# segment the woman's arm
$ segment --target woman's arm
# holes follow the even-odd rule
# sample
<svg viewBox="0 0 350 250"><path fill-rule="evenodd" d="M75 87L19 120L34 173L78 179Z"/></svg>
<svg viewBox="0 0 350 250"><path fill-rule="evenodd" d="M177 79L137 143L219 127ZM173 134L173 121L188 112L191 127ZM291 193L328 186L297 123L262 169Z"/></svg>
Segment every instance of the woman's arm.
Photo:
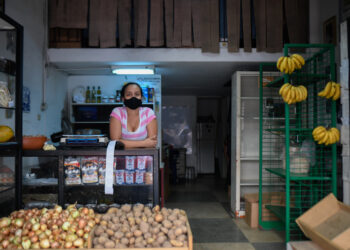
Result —
<svg viewBox="0 0 350 250"><path fill-rule="evenodd" d="M156 119L153 119L147 126L148 137L144 140L127 140L121 139L121 132L122 128L121 123L119 120L114 117L110 117L110 136L111 140L115 140L120 141L124 144L125 148L147 147L155 147L157 143L157 124Z"/></svg>

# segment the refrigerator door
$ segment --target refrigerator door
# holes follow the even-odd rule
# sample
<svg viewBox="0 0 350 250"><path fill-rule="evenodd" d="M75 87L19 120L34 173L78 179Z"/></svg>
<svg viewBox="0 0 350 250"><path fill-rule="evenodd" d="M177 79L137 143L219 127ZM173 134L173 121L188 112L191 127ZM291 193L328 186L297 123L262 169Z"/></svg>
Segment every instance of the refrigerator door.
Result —
<svg viewBox="0 0 350 250"><path fill-rule="evenodd" d="M199 139L215 139L216 135L216 132L215 123L199 123L198 126L198 132Z"/></svg>

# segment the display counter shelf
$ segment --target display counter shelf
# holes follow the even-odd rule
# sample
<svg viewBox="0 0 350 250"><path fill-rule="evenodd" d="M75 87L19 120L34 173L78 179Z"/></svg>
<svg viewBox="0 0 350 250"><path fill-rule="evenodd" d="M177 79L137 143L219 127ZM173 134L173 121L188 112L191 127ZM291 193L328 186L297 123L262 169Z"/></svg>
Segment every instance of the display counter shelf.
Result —
<svg viewBox="0 0 350 250"><path fill-rule="evenodd" d="M140 170L141 173L146 173L151 176L151 182L146 182L146 175L142 176L146 183L121 184L117 182L114 186L114 194L112 200L117 203L119 203L127 201L131 203L151 203L155 205L159 204L159 172L158 174L159 166L159 150L154 148L152 149L137 149L115 150L114 155L116 158L115 163L117 166L114 171L123 170L126 172L131 171L132 176L136 182L139 160L141 160L142 156L148 156L150 160L148 170ZM23 150L23 157L46 157L55 158L58 162L57 166L58 170L58 203L63 206L67 201L75 203L75 201L84 204L83 197L89 197L93 193L100 198L102 196L111 197L111 195L104 195L104 184L88 183L74 184L70 184L66 183L67 171L65 173L65 159L72 157L81 158L81 165L83 165L83 159L85 157L96 156L100 159L104 159L106 155L106 147L87 147L83 148L79 147L73 148L62 148L62 147L52 151L36 150ZM126 162L128 157L134 159L135 170L125 170ZM32 184L28 185L24 185L24 187L35 187L35 186L44 188L45 185L37 184L39 185ZM83 176L79 171L83 172L83 166L78 170L82 180ZM115 180L118 177L114 176Z"/></svg>

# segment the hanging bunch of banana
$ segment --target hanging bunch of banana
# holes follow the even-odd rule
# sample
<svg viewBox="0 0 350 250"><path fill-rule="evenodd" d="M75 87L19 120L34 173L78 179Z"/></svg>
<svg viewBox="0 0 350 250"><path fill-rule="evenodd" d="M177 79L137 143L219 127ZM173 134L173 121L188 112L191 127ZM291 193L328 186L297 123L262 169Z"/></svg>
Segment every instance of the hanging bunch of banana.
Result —
<svg viewBox="0 0 350 250"><path fill-rule="evenodd" d="M298 54L294 54L291 56L283 56L278 59L277 64L277 69L284 73L289 74L293 73L295 69L301 69L305 62L304 58L300 55Z"/></svg>
<svg viewBox="0 0 350 250"><path fill-rule="evenodd" d="M322 126L319 126L315 128L312 133L314 140L318 142L318 144L321 144L330 145L339 141L340 139L340 133L338 129L337 128L333 128L327 129L326 128Z"/></svg>
<svg viewBox="0 0 350 250"><path fill-rule="evenodd" d="M335 100L339 99L341 93L340 86L340 85L341 84L330 81L331 82L328 82L324 89L322 91L318 93L318 96L323 97L328 99L332 98L332 100L337 101Z"/></svg>
<svg viewBox="0 0 350 250"><path fill-rule="evenodd" d="M307 90L303 85L295 86L294 86L289 83L286 83L280 88L279 93L282 97L285 103L292 104L298 102L304 101L307 97Z"/></svg>

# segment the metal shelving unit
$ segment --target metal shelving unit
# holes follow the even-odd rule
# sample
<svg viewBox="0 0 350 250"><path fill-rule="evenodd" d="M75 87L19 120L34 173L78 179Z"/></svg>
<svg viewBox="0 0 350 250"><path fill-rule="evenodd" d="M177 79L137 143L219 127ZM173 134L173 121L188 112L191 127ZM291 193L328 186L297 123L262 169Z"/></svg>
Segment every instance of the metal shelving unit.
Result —
<svg viewBox="0 0 350 250"><path fill-rule="evenodd" d="M5 41L0 44L0 81L4 82L9 91L14 102L14 107L0 107L0 125L5 125L10 127L14 132L14 137L8 142L0 143L0 167L4 170L1 174L6 176L0 179L0 217L9 215L13 210L21 208L21 190L22 168L22 82L23 56L23 27L18 23L0 11L0 38L6 40L6 37L14 37L14 52L7 48ZM13 182L8 180L12 178ZM8 176L13 174L13 177Z"/></svg>
<svg viewBox="0 0 350 250"><path fill-rule="evenodd" d="M327 127L336 127L336 105L335 101L319 97L318 93L324 88L328 81L335 81L334 46L326 44L285 44L284 51L284 57L297 52L304 57L306 63L302 68L289 75L285 74L281 77L275 78L269 83L264 86L260 80L260 125L259 153L260 157L259 166L259 224L264 229L280 229L285 231L285 241L305 239L294 220L332 191L336 196L336 144L326 146L317 144L313 139L312 134L313 129L320 125ZM296 86L303 85L307 88L308 96L305 101L289 105L283 102L278 93L279 89L285 82ZM260 68L260 79L270 75L267 71L274 67L276 63L261 63ZM275 107L284 107L279 112L279 119L272 119ZM280 161L270 161L272 154L282 155ZM277 186L269 185L276 183L284 183L284 185ZM267 105L268 98L271 102Z"/></svg>
<svg viewBox="0 0 350 250"><path fill-rule="evenodd" d="M259 72L255 71L236 71L232 77L232 101L232 126L231 139L232 143L231 154L231 164L232 168L231 175L231 210L236 217L241 217L245 214L245 209L244 205L241 201L246 193L257 193L259 185L259 157L258 138L256 135L259 125L259 112L258 114L259 96L258 86L259 82ZM274 75L280 76L279 72ZM279 160L277 157L273 160Z"/></svg>

